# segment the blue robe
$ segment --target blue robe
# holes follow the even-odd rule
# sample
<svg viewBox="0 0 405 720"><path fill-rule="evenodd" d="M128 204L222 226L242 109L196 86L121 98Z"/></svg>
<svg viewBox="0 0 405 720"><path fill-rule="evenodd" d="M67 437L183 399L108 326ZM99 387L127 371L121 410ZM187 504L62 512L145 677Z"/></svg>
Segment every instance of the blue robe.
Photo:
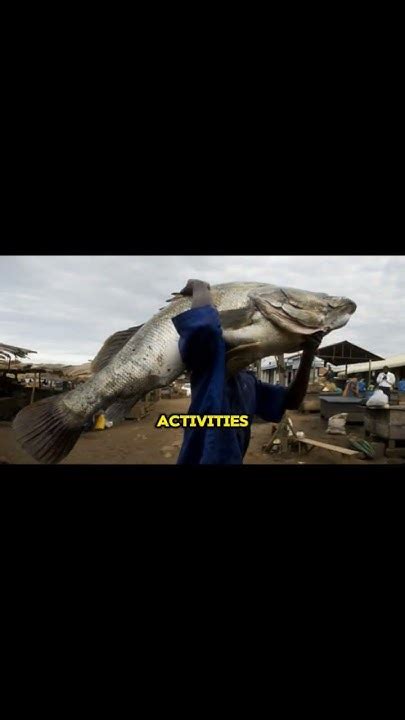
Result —
<svg viewBox="0 0 405 720"><path fill-rule="evenodd" d="M287 389L259 381L253 373L246 371L239 372L231 378L226 378L226 349L218 312L214 307L209 305L185 311L172 319L179 334L179 350L184 363L191 374L191 403L188 413L196 415L221 415L226 414L249 415L249 426L245 428L207 427L185 428L183 444L178 459L178 464L241 464L250 442L250 425L255 414L266 421L279 422L286 408Z"/></svg>

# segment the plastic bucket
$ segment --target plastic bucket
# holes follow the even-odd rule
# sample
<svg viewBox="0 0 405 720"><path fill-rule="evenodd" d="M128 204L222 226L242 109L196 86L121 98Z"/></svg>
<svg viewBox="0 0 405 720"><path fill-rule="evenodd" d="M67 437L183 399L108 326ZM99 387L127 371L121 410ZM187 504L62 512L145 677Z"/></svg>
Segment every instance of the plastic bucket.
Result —
<svg viewBox="0 0 405 720"><path fill-rule="evenodd" d="M106 426L106 419L104 415L102 414L96 418L96 419L94 427L95 430L104 430Z"/></svg>

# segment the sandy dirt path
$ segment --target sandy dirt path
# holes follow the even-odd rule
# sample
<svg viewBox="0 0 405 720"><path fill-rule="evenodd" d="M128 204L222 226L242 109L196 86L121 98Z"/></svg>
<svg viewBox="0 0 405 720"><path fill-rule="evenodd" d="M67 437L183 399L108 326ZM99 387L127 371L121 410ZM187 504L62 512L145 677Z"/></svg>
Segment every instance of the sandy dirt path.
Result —
<svg viewBox="0 0 405 720"><path fill-rule="evenodd" d="M126 421L120 425L104 431L93 431L82 435L69 455L63 460L61 464L175 464L182 441L183 429L156 429L155 424L160 413L186 413L189 406L189 399L167 399L157 402L148 416L138 421ZM341 456L318 448L313 449L307 459L304 453L300 457L296 451L283 455L263 453L262 446L270 439L270 424L258 421L252 425L252 438L245 460L245 464L288 464L302 462L309 464L341 464ZM325 433L326 424L318 414L303 415L296 412L289 412L296 430L303 430L308 437L339 446L348 447L346 436L333 436ZM17 445L12 428L10 423L0 422L0 456L12 464L36 464L36 461ZM363 437L363 429L361 425L352 425L348 428L358 435ZM353 459L352 464L371 462L386 463L386 457L371 461Z"/></svg>

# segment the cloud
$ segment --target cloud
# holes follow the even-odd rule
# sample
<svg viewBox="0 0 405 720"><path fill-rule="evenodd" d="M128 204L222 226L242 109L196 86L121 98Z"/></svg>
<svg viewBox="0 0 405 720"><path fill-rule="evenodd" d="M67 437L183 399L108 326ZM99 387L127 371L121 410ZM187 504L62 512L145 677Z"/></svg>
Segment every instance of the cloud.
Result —
<svg viewBox="0 0 405 720"><path fill-rule="evenodd" d="M142 323L164 305L171 292L179 290L189 278L200 278L214 284L239 280L258 281L351 297L359 307L346 327L329 335L324 344L346 339L385 357L405 351L405 324L404 301L405 258L401 256L1 256L0 261L0 341L38 350L35 361L82 363L93 357L107 337L118 330Z"/></svg>

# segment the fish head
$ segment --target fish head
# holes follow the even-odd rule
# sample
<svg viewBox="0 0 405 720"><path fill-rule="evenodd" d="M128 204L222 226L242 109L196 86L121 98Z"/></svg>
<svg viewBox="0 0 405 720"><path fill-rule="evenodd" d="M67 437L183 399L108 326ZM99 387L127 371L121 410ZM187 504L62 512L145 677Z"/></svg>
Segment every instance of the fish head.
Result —
<svg viewBox="0 0 405 720"><path fill-rule="evenodd" d="M337 296L285 287L264 286L257 289L252 295L252 299L264 317L271 322L287 331L303 336L321 331L325 334L345 326L356 309L356 305L351 299L341 296Z"/></svg>
<svg viewBox="0 0 405 720"><path fill-rule="evenodd" d="M330 296L326 295L325 327L327 332L338 329L346 325L357 308L356 303L351 299L341 296Z"/></svg>

